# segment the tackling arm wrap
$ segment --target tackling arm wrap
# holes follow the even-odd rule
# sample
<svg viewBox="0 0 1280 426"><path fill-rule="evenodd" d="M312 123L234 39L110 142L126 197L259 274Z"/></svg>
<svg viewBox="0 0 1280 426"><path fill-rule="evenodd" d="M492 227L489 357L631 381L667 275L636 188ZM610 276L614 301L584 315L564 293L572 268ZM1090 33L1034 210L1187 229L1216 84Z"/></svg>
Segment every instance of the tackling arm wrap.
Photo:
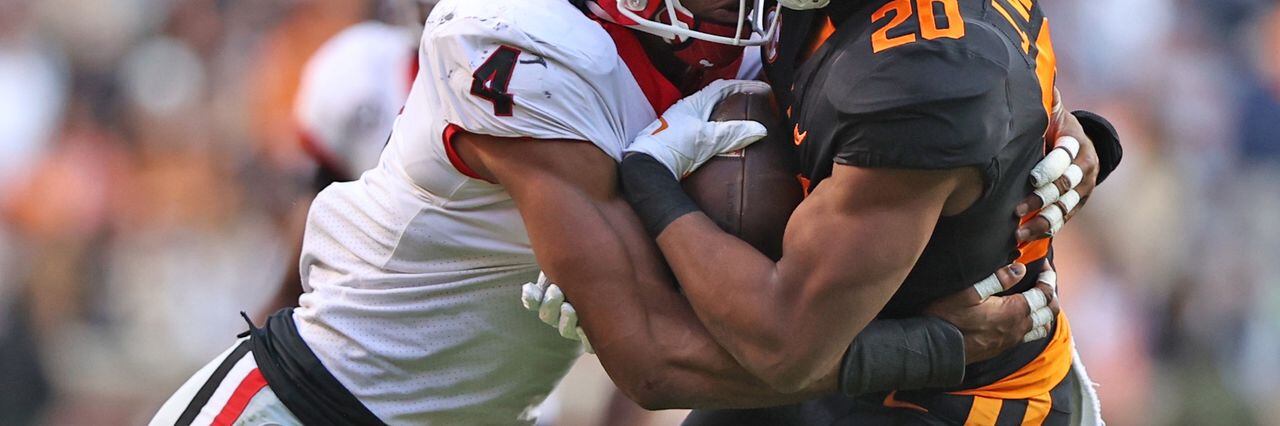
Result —
<svg viewBox="0 0 1280 426"><path fill-rule="evenodd" d="M932 316L897 320L874 320L864 328L849 347L841 362L838 381L840 390L847 395L854 396L872 392L903 389L918 389L953 386L962 382L965 371L965 354L963 337L959 329L944 320ZM647 154L633 153L625 157L620 167L621 178L625 196L649 232L656 237L672 222L685 215L699 210L667 168Z"/></svg>

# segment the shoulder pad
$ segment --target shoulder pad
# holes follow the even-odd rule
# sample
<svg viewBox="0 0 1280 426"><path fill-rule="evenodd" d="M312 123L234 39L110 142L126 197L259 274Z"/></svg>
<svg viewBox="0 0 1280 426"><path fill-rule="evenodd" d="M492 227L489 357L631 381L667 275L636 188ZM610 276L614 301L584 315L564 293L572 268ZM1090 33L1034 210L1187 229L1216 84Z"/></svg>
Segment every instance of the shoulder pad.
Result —
<svg viewBox="0 0 1280 426"><path fill-rule="evenodd" d="M1008 44L989 27L969 23L964 37L957 39L942 38L933 40L923 40L885 50L867 57L865 62L854 60L855 56L837 58L831 65L831 72L858 77L845 84L824 91L834 106L847 113L863 113L904 107L910 105L974 97L1004 87L1013 59Z"/></svg>
<svg viewBox="0 0 1280 426"><path fill-rule="evenodd" d="M1024 66L1021 62L1015 63L1008 43L987 26L968 24L965 36L957 39L922 40L873 53L867 38L847 42L850 52L834 57L821 72L829 73L820 90L809 92L821 97L818 102L806 103L807 115L826 116L817 120L833 124L828 140L812 142L829 144L836 162L857 166L938 169L987 164L1008 138L1010 116L1008 86L1013 66Z"/></svg>
<svg viewBox="0 0 1280 426"><path fill-rule="evenodd" d="M420 84L426 84L445 120L470 132L502 137L544 139L568 139L594 142L615 158L620 158L622 142L612 126L619 121L610 117L612 110L599 92L603 84L617 78L621 62L611 39L599 25L563 0L494 0L490 1L461 1L442 4L446 9L436 9L427 23L423 39Z"/></svg>

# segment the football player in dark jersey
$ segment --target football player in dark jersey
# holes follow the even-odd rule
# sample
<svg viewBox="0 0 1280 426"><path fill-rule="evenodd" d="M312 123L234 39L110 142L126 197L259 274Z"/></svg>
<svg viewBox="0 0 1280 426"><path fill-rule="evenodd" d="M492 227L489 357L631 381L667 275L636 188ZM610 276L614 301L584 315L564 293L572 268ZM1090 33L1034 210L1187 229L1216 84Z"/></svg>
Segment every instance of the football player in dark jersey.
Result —
<svg viewBox="0 0 1280 426"><path fill-rule="evenodd" d="M999 266L1018 259L1033 271L1046 270L1053 257L1049 238L1100 179L1118 164L1118 140L1106 121L1089 113L1062 113L1054 83L1056 69L1047 21L1034 0L876 0L835 2L820 11L783 11L780 45L766 51L769 75L780 103L792 120L809 194L788 222L782 258L776 262L716 226L686 197L672 173L679 168L662 151L684 152L692 142L641 136L620 166L626 193L651 232L706 329L747 369L780 392L802 389L824 379L833 366L857 362L847 344L873 319L925 315L930 304L968 287ZM1096 408L1081 408L1090 392L1074 359L1070 327L1064 314L1039 319L1027 342L967 368L962 381L936 389L874 393L854 398L836 396L738 417L731 412L695 413L689 424L741 424L749 418L773 424L824 424L855 421L859 424L1066 424L1071 419L1098 420ZM1025 292L1034 312L1036 273L1003 294ZM1077 142L1084 137L1101 142L1102 168L1081 168L1072 162L1098 163L1091 145ZM1047 183L1043 169L1032 170L1045 156L1063 178ZM844 392L858 395L867 383L841 382Z"/></svg>

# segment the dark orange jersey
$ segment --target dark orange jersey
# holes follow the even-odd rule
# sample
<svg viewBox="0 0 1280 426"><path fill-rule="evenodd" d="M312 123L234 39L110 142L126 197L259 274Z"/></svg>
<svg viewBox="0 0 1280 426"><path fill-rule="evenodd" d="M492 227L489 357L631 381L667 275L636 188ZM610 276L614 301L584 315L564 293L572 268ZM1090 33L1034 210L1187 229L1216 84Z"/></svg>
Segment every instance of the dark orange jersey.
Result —
<svg viewBox="0 0 1280 426"><path fill-rule="evenodd" d="M915 316L936 299L963 290L1014 259L1023 258L1034 272L1049 256L1048 241L1018 248L1013 234L1020 222L1012 213L1016 204L1033 191L1028 178L1031 168L1043 157L1055 76L1054 56L1046 20L1034 0L877 0L835 2L822 12L783 12L781 39L767 71L779 93L783 109L789 111L801 156L801 171L812 187L820 186L836 164L874 168L939 169L970 167L981 171L985 185L983 197L960 215L940 218L929 243L903 285L880 314L884 318ZM988 389L1032 364L1038 376L1023 376L1022 384L1035 382L1050 388L1065 376L1071 358L1044 360L1063 351L1046 349L1070 334L1064 323L1049 339L1023 345L989 361L971 365L961 390ZM827 16L837 28L812 55L806 52ZM1034 285L1035 273L1013 290L1022 292ZM984 395L1005 395L991 390Z"/></svg>

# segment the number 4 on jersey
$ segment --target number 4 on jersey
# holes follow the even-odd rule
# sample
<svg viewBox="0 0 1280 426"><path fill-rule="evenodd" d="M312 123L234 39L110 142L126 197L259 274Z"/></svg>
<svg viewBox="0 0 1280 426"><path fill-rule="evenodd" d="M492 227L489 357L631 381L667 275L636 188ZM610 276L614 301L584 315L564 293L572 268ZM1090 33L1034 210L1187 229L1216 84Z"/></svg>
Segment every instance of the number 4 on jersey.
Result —
<svg viewBox="0 0 1280 426"><path fill-rule="evenodd" d="M489 58L473 72L473 82L470 90L471 94L492 102L495 116L511 116L513 108L513 96L507 91L513 71L521 51L507 46L499 46Z"/></svg>

